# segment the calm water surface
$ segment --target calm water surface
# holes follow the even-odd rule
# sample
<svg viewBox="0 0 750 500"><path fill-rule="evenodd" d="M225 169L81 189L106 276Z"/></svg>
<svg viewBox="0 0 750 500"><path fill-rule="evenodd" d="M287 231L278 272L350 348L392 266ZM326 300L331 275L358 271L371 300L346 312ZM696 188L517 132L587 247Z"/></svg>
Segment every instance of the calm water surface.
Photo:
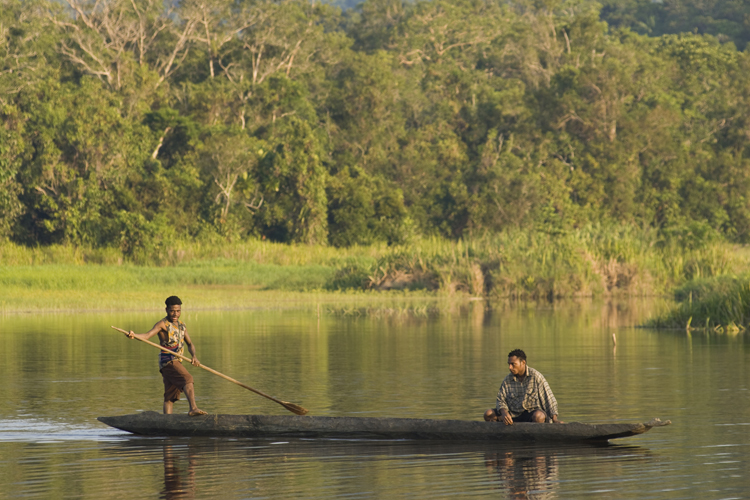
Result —
<svg viewBox="0 0 750 500"><path fill-rule="evenodd" d="M527 351L530 365L544 373L557 397L563 421L645 421L655 417L672 420L673 425L605 446L547 447L483 443L465 444L299 440L291 441L135 437L100 424L95 417L161 409L162 387L154 348L128 339L110 329L110 324L146 332L160 316L155 313L22 316L0 317L0 498L416 498L492 496L502 498L690 498L713 499L750 498L750 344L747 333L734 336L632 328L660 306L647 300L616 304L565 304L539 307L489 308L479 302L359 315L332 310L192 312L186 304L183 315L203 363L277 397L303 405L314 415L405 417L478 420L489 407L506 372L506 354L517 346ZM199 406L212 413L287 414L283 408L204 371L193 367ZM180 401L175 411L187 412L187 403Z"/></svg>

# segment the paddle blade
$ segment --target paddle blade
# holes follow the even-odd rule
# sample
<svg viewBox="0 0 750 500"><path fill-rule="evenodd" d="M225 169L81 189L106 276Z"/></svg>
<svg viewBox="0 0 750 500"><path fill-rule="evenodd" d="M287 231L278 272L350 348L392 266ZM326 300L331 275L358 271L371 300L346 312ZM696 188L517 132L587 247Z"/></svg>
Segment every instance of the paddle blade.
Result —
<svg viewBox="0 0 750 500"><path fill-rule="evenodd" d="M309 410L306 409L296 404L292 403L285 402L281 404L288 410L298 415L303 415L307 414Z"/></svg>

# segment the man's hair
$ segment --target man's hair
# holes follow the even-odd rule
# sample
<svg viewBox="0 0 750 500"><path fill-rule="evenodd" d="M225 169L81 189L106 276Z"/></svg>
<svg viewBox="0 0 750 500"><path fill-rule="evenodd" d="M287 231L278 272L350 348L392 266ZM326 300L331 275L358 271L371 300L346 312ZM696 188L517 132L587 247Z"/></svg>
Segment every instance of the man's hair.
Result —
<svg viewBox="0 0 750 500"><path fill-rule="evenodd" d="M182 302L179 297L175 296L169 296L165 301L165 303L167 307L168 308L174 305L182 305Z"/></svg>
<svg viewBox="0 0 750 500"><path fill-rule="evenodd" d="M516 357L520 360L526 361L526 355L524 351L520 349L513 349L508 355L509 359L511 357Z"/></svg>

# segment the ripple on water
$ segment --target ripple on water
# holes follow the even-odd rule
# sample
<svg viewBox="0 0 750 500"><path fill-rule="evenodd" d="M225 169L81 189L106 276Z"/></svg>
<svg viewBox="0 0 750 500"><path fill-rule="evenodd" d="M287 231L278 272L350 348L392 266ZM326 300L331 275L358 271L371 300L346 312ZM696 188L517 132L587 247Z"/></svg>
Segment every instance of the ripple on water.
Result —
<svg viewBox="0 0 750 500"><path fill-rule="evenodd" d="M49 443L71 441L115 441L127 438L128 434L122 431L115 429L98 426L84 425L34 418L28 419L0 419L0 442Z"/></svg>

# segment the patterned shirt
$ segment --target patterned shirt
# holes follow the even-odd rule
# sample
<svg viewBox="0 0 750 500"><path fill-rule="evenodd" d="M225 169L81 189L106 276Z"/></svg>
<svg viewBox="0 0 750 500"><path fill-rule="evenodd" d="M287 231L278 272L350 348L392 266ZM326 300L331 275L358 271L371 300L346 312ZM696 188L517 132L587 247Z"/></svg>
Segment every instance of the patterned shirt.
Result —
<svg viewBox="0 0 750 500"><path fill-rule="evenodd" d="M178 320L178 327L176 327L166 318L163 320L167 326L167 340L160 342L161 345L169 349L177 354L182 355L184 351L184 338L186 330L186 325ZM161 351L159 355L159 367L160 371L167 363L176 359L180 360L174 356L163 351Z"/></svg>
<svg viewBox="0 0 750 500"><path fill-rule="evenodd" d="M511 372L505 377L498 392L496 407L498 411L504 409L508 411L512 417L516 417L525 411L541 410L545 412L548 418L558 414L557 402L544 376L536 370L528 366L526 376L521 382Z"/></svg>

